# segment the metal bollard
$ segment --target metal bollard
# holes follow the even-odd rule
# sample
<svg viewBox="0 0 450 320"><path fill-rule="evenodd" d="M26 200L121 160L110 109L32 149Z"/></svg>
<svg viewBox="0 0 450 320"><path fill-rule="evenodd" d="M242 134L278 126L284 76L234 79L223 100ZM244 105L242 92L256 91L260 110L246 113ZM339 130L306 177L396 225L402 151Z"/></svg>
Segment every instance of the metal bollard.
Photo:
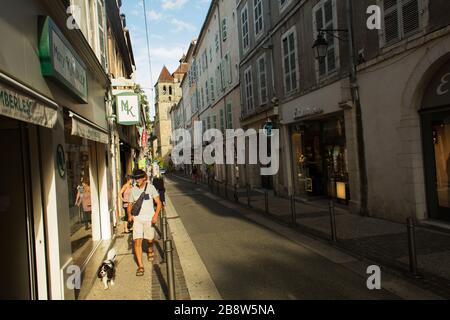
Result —
<svg viewBox="0 0 450 320"><path fill-rule="evenodd" d="M226 180L224 186L224 193L225 199L228 199L228 193L227 188L228 184Z"/></svg>
<svg viewBox="0 0 450 320"><path fill-rule="evenodd" d="M168 226L167 220L167 216L166 216L163 211L162 222L163 220L163 227L162 231L163 237L163 247L164 253L162 261L164 264L167 260L167 257L165 251L166 253L166 242L168 239L168 235L167 224Z"/></svg>
<svg viewBox="0 0 450 320"><path fill-rule="evenodd" d="M295 198L295 197L296 196L292 195L290 197L290 201L291 219L291 224L295 226L297 224L296 217Z"/></svg>
<svg viewBox="0 0 450 320"><path fill-rule="evenodd" d="M175 287L175 277L174 272L173 255L173 251L172 240L166 240L165 243L165 254L167 257L167 262L166 266L167 272L167 282L169 294L169 300L176 300Z"/></svg>
<svg viewBox="0 0 450 320"><path fill-rule="evenodd" d="M331 237L333 242L337 242L337 235L336 226L335 213L334 200L332 199L330 199L329 204L330 219L331 233Z"/></svg>
<svg viewBox="0 0 450 320"><path fill-rule="evenodd" d="M410 217L407 220L407 230L408 238L409 254L410 270L412 277L417 278L421 278L421 277L418 272L417 255L415 239L415 226L414 219Z"/></svg>
<svg viewBox="0 0 450 320"><path fill-rule="evenodd" d="M247 185L246 187L247 191L246 189L247 193L247 203L249 208L251 208L250 197L250 185Z"/></svg>
<svg viewBox="0 0 450 320"><path fill-rule="evenodd" d="M265 202L265 213L268 214L269 214L269 205L268 192L266 191L264 192Z"/></svg>
<svg viewBox="0 0 450 320"><path fill-rule="evenodd" d="M164 229L163 221L163 217L164 215L162 211L160 218L160 224L159 228L160 232L159 236L159 240L162 240L163 238L163 227ZM163 208L162 210L164 210Z"/></svg>

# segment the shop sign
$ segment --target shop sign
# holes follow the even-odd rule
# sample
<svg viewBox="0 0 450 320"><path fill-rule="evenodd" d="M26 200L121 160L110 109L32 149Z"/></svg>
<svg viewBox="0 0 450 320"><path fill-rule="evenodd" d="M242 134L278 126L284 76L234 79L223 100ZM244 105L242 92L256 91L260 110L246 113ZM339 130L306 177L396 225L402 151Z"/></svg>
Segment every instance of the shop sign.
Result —
<svg viewBox="0 0 450 320"><path fill-rule="evenodd" d="M78 136L86 139L98 142L105 144L109 144L109 139L108 134L97 129L74 118L72 118L72 135Z"/></svg>
<svg viewBox="0 0 450 320"><path fill-rule="evenodd" d="M434 76L430 83L425 95L423 102L423 108L431 108L445 106L450 105L450 61L444 67L440 68L438 73Z"/></svg>
<svg viewBox="0 0 450 320"><path fill-rule="evenodd" d="M267 137L271 137L272 135L272 131L274 127L274 125L273 123L270 119L264 124L263 129Z"/></svg>
<svg viewBox="0 0 450 320"><path fill-rule="evenodd" d="M123 93L116 96L116 110L118 119L117 123L121 125L135 125L140 123L140 106L139 95L134 93Z"/></svg>
<svg viewBox="0 0 450 320"><path fill-rule="evenodd" d="M82 103L87 103L88 93L88 89L87 70L85 65L81 59L76 53L73 48L50 17L41 17L42 26L40 36L39 49L39 53L41 64L42 75L52 79L66 88Z"/></svg>
<svg viewBox="0 0 450 320"><path fill-rule="evenodd" d="M142 132L141 141L142 139L141 144L141 146L145 148L146 146L147 148L148 141L148 137L147 130L144 129Z"/></svg>
<svg viewBox="0 0 450 320"><path fill-rule="evenodd" d="M13 91L0 84L0 115L16 119L22 121L42 126L49 128L53 128L57 120L57 110L54 108L40 103L28 97Z"/></svg>
<svg viewBox="0 0 450 320"><path fill-rule="evenodd" d="M296 107L294 111L294 119L299 119L311 116L318 115L324 113L324 110L320 108L314 107Z"/></svg>
<svg viewBox="0 0 450 320"><path fill-rule="evenodd" d="M66 174L66 162L64 149L62 145L60 143L57 147L56 154L56 160L58 172L61 178L64 178Z"/></svg>

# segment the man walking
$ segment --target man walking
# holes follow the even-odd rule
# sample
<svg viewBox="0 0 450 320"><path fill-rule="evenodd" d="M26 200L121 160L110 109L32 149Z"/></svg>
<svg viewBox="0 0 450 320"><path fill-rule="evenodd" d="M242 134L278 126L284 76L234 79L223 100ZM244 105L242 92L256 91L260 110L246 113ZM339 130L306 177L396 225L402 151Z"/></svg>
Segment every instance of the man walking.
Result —
<svg viewBox="0 0 450 320"><path fill-rule="evenodd" d="M148 241L148 260L150 261L154 256L153 241L154 243L155 231L154 226L157 222L158 217L162 207L159 194L158 192L152 184L148 182L147 174L142 170L135 170L133 173L133 177L136 181L136 186L130 191L129 204L127 210L129 222L133 222L133 235L135 254L138 265L136 276L143 276L145 271L142 260L143 251L142 246L144 239ZM141 205L140 211L137 206L134 211L132 207ZM156 204L156 210L154 206L154 201Z"/></svg>

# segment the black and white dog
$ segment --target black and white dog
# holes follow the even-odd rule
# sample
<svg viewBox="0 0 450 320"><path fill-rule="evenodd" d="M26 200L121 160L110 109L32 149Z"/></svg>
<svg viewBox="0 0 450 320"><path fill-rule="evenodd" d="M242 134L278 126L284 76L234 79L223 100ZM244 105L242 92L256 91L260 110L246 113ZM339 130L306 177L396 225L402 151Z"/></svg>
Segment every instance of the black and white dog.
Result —
<svg viewBox="0 0 450 320"><path fill-rule="evenodd" d="M98 271L98 278L102 280L104 287L106 291L109 287L108 286L108 281L110 282L112 286L114 286L115 274L115 265L116 253L115 249L112 249L108 252L107 256L107 260L104 261L100 267Z"/></svg>

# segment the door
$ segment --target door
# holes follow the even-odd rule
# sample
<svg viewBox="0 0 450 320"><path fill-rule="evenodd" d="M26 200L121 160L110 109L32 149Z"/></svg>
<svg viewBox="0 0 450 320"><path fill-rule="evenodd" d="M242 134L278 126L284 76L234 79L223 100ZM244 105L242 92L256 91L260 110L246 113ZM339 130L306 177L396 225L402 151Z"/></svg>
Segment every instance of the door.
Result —
<svg viewBox="0 0 450 320"><path fill-rule="evenodd" d="M34 239L31 229L33 225L30 190L28 158L28 145L25 124L8 118L0 117L0 149L3 153L0 159L0 175L2 183L0 183L0 212L1 216L0 233L0 240L2 251L2 261L0 265L0 299L14 299L27 300L35 298L35 291L33 283L34 275L34 259L32 238Z"/></svg>
<svg viewBox="0 0 450 320"><path fill-rule="evenodd" d="M450 221L450 111L448 112L435 112L422 115L423 123L424 149L425 151L425 165L427 185L427 199L429 214L430 218L441 220Z"/></svg>

